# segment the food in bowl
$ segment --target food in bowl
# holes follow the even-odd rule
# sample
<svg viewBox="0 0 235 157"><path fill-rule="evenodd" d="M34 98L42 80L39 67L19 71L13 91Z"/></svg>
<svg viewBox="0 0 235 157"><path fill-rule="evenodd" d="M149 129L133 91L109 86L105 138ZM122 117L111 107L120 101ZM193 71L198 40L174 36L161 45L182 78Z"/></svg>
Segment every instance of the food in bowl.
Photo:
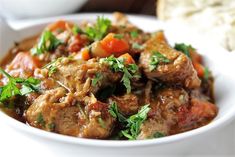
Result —
<svg viewBox="0 0 235 157"><path fill-rule="evenodd" d="M218 110L213 97L213 77L210 71L203 64L203 59L192 46L181 43L172 47L168 44L163 31L152 33L146 33L129 22L125 16L117 13L113 22L103 17L98 17L95 23L85 22L79 25L68 21L58 21L47 26L39 37L30 38L19 43L12 49L1 63L0 101L2 110L11 116L31 126L44 130L61 134L83 138L100 139L132 140L158 138L175 134L198 128L209 123L216 117Z"/></svg>

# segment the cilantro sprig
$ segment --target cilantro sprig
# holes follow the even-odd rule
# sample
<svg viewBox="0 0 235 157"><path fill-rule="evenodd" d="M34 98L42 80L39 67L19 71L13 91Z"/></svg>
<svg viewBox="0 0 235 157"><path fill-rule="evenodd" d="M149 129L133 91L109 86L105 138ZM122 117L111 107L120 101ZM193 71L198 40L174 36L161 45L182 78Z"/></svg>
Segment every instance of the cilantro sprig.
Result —
<svg viewBox="0 0 235 157"><path fill-rule="evenodd" d="M151 57L150 58L150 64L149 62L150 67L150 71L152 71L156 69L160 62L161 63L168 63L171 61L160 53L158 52L156 52L154 51Z"/></svg>
<svg viewBox="0 0 235 157"><path fill-rule="evenodd" d="M19 95L23 96L32 92L38 92L39 88L39 86L40 80L36 79L31 77L27 79L19 78L15 78L10 75L2 69L0 67L0 73L1 73L6 77L8 78L8 83L0 88L0 102L4 102L9 99L17 95ZM21 85L20 87L17 85Z"/></svg>
<svg viewBox="0 0 235 157"><path fill-rule="evenodd" d="M140 127L143 122L147 119L147 115L150 110L149 104L143 106L139 111L139 112L133 115L128 118L124 117L118 110L117 105L114 101L110 106L109 112L113 117L118 119L118 120L124 127L124 129L120 131L120 135L125 137L129 139L130 140L136 140L140 132Z"/></svg>
<svg viewBox="0 0 235 157"><path fill-rule="evenodd" d="M32 55L38 55L42 54L46 52L55 50L58 46L62 44L62 42L53 35L52 32L51 32L47 30L43 32L37 45L33 48L31 50Z"/></svg>
<svg viewBox="0 0 235 157"><path fill-rule="evenodd" d="M99 61L103 62L108 63L112 71L117 72L121 72L123 73L123 77L122 77L121 81L126 88L128 94L129 93L131 92L131 81L129 81L133 78L138 78L141 76L138 73L138 66L135 64L130 64L126 65L123 58L115 58L113 55L106 58L103 58Z"/></svg>
<svg viewBox="0 0 235 157"><path fill-rule="evenodd" d="M84 32L85 32L86 35L87 33L88 37L89 37L95 41L102 39L106 34L108 29L109 29L111 25L111 21L109 19L105 18L102 16L98 16L98 17L96 21L96 25L95 23L93 27L90 27L86 28Z"/></svg>

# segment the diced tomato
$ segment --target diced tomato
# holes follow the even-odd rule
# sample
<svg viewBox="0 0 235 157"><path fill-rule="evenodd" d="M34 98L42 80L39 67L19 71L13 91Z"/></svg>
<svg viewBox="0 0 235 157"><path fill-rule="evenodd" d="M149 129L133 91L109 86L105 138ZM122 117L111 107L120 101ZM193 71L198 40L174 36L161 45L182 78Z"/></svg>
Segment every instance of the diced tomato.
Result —
<svg viewBox="0 0 235 157"><path fill-rule="evenodd" d="M128 51L130 47L129 46L128 42L123 39L121 39L115 38L115 34L113 33L109 33L104 39L100 41L101 45L105 51L106 51L111 54L115 54L113 55L118 56L122 54L122 52Z"/></svg>
<svg viewBox="0 0 235 157"><path fill-rule="evenodd" d="M79 34L77 35L73 38L71 43L70 44L68 48L69 52L76 52L80 51L84 44L84 43L81 38Z"/></svg>
<svg viewBox="0 0 235 157"><path fill-rule="evenodd" d="M197 72L198 76L202 78L204 75L204 70L205 72L204 68L205 69L200 63L196 62L194 62L193 65L195 69Z"/></svg>
<svg viewBox="0 0 235 157"><path fill-rule="evenodd" d="M9 67L12 69L17 69L30 70L34 70L39 67L41 66L41 64L37 57L33 56L29 53L27 52L21 52L19 53L18 53L10 64Z"/></svg>
<svg viewBox="0 0 235 157"><path fill-rule="evenodd" d="M119 58L123 58L124 59L124 63L127 64L134 64L135 62L131 55L128 53L126 53L120 56L119 57Z"/></svg>
<svg viewBox="0 0 235 157"><path fill-rule="evenodd" d="M88 48L83 48L75 57L75 58L85 60L89 60L91 58L90 53Z"/></svg>

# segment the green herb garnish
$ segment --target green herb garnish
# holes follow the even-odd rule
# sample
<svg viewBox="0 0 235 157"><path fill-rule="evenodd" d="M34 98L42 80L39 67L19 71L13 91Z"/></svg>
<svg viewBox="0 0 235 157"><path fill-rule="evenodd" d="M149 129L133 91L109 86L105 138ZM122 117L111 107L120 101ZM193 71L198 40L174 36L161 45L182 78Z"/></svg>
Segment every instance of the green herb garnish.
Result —
<svg viewBox="0 0 235 157"><path fill-rule="evenodd" d="M143 50L144 48L145 47L135 42L132 44L132 48L134 49Z"/></svg>
<svg viewBox="0 0 235 157"><path fill-rule="evenodd" d="M153 136L153 138L160 138L165 136L166 135L160 132L156 132Z"/></svg>
<svg viewBox="0 0 235 157"><path fill-rule="evenodd" d="M83 33L82 29L80 28L75 24L72 29L72 33L75 35L77 35L81 33Z"/></svg>
<svg viewBox="0 0 235 157"><path fill-rule="evenodd" d="M106 35L107 31L111 25L111 21L110 20L105 18L102 16L103 17L98 16L96 23L93 27L90 27L86 28L85 33L85 34L89 35L87 36L89 37L95 41L100 40Z"/></svg>
<svg viewBox="0 0 235 157"><path fill-rule="evenodd" d="M46 123L42 114L43 113L39 113L36 121L38 124L45 128Z"/></svg>
<svg viewBox="0 0 235 157"><path fill-rule="evenodd" d="M96 86L98 84L96 83L100 83L99 82L103 77L103 75L102 74L98 72L99 73L96 73L94 78L92 78L92 84L91 82L92 86Z"/></svg>
<svg viewBox="0 0 235 157"><path fill-rule="evenodd" d="M17 96L15 95L20 95L22 96L32 92L38 92L39 88L39 86L40 80L36 79L31 77L27 79L19 78L15 78L10 75L2 69L0 67L0 73L1 73L9 79L7 80L9 80L7 84L1 87L0 88L0 102L4 102L12 97ZM16 85L20 84L21 86L20 88Z"/></svg>
<svg viewBox="0 0 235 157"><path fill-rule="evenodd" d="M140 127L143 122L147 119L147 115L150 110L150 109L149 105L144 105L137 114L131 116L125 121L127 122L126 129L121 131L121 132L124 136L130 140L136 140L140 132Z"/></svg>
<svg viewBox="0 0 235 157"><path fill-rule="evenodd" d="M132 38L137 38L138 36L138 32L136 31L131 31L130 34Z"/></svg>
<svg viewBox="0 0 235 157"><path fill-rule="evenodd" d="M98 121L101 127L105 129L106 127L105 123L101 117L100 118L99 116Z"/></svg>
<svg viewBox="0 0 235 157"><path fill-rule="evenodd" d="M56 126L55 123L51 122L53 123L48 124L48 129L49 127L50 131L54 131ZM44 120L43 119L43 121L44 121Z"/></svg>
<svg viewBox="0 0 235 157"><path fill-rule="evenodd" d="M108 63L112 71L117 72L121 72L123 73L123 77L122 77L121 81L126 88L127 89L127 93L130 93L131 91L131 81L129 81L133 78L138 78L141 76L138 73L138 66L135 64L131 64L125 65L124 63L124 59L122 58L115 58L114 56L110 56L110 57L102 59L101 58L101 62L104 62Z"/></svg>
<svg viewBox="0 0 235 157"><path fill-rule="evenodd" d="M48 31L44 31L43 34L42 34L38 44L32 49L31 50L32 55L38 55L42 54L46 52L55 50L58 46L62 44L62 42L55 37L52 33L53 32Z"/></svg>
<svg viewBox="0 0 235 157"><path fill-rule="evenodd" d="M122 34L114 34L114 38L119 39L119 40L123 38L125 36Z"/></svg>
<svg viewBox="0 0 235 157"><path fill-rule="evenodd" d="M116 102L112 102L110 106L109 111L110 115L115 118L119 121L121 125L124 129L122 130L118 133L118 137L122 137L123 136L129 139L130 140L135 140L138 136L140 132L140 127L143 122L147 119L147 115L150 110L149 103L148 105L144 105L139 111L138 113L133 115L128 118L127 118L121 114L118 110L118 108Z"/></svg>
<svg viewBox="0 0 235 157"><path fill-rule="evenodd" d="M209 79L210 72L208 68L206 66L204 69L204 79L207 80Z"/></svg>
<svg viewBox="0 0 235 157"><path fill-rule="evenodd" d="M109 111L110 115L114 118L117 118L119 122L124 123L125 123L126 119L118 110L118 108L116 102L112 102L110 106Z"/></svg>
<svg viewBox="0 0 235 157"><path fill-rule="evenodd" d="M168 63L171 61L160 53L158 52L153 52L153 53L150 59L150 71L152 71L156 69L160 62L161 63Z"/></svg>
<svg viewBox="0 0 235 157"><path fill-rule="evenodd" d="M194 50L196 49L191 46L192 45L187 45L183 43L179 43L179 44L176 43L174 47L175 49L184 53L184 54L190 58L191 58L190 54L190 50Z"/></svg>

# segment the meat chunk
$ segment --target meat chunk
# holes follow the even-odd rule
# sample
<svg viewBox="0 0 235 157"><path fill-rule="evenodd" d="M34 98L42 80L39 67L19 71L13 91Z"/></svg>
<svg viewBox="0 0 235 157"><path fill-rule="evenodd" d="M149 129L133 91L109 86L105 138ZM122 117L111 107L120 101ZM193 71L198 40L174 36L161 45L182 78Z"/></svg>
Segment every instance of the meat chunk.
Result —
<svg viewBox="0 0 235 157"><path fill-rule="evenodd" d="M204 126L205 125L209 122L215 118L218 112L218 109L216 105L208 101L209 100L207 96L203 95L198 89L196 90L191 91L190 96L190 109L188 110L182 109L178 116L180 120L178 124L178 132L181 132L197 128L200 126Z"/></svg>
<svg viewBox="0 0 235 157"><path fill-rule="evenodd" d="M151 99L150 105L151 109L149 113L148 114L148 119L142 124L141 128L141 132L138 138L140 139L153 138L157 132L165 135L167 135L171 134L171 129L177 124L178 120L177 114L182 106L187 107L189 104L189 98L188 94L184 89L180 88L179 89L175 88L166 88L154 94L153 95Z"/></svg>
<svg viewBox="0 0 235 157"><path fill-rule="evenodd" d="M73 93L66 93L66 89L61 87L47 91L43 94L38 97L29 108L26 113L26 117L28 124L35 127L40 128L44 130L55 132L62 134L86 138L99 138L101 139L109 137L112 131L115 119L109 114L108 109L108 105L104 103L98 102L94 96L85 97L83 102L77 101Z"/></svg>
<svg viewBox="0 0 235 157"><path fill-rule="evenodd" d="M148 119L142 124L141 128L141 132L138 139L154 138L156 134L160 133L164 135L170 135L179 133L197 128L207 124L209 122L217 115L218 110L216 106L208 101L206 96L203 95L197 90L188 94L184 89L180 88L165 88L152 95L151 103L150 107L152 108L148 114Z"/></svg>
<svg viewBox="0 0 235 157"><path fill-rule="evenodd" d="M184 54L178 51L177 51L170 47L165 39L163 32L157 32L156 35L146 42L145 52L141 53L140 60L140 64L143 68L145 73L149 79L158 79L164 82L182 85L187 88L194 88L199 87L201 82L197 75L197 74L193 67L191 60ZM158 52L168 59L171 62L167 63L158 63L157 67L156 68L152 70L150 65L151 59L153 52Z"/></svg>
<svg viewBox="0 0 235 157"><path fill-rule="evenodd" d="M126 95L118 96L113 96L109 98L109 102L111 103L112 102L116 102L118 108L121 113L126 116L131 115L132 115L138 112L139 106L139 102L137 101L139 101L137 96L133 94L124 94Z"/></svg>
<svg viewBox="0 0 235 157"><path fill-rule="evenodd" d="M51 75L52 78L56 80L56 81L67 89L72 92L76 92L75 94L78 96L82 97L91 92L91 93L95 94L99 89L113 84L121 79L121 75L118 73L113 73L108 66L104 64L100 64L98 60L94 59L92 59L88 61L74 60L67 58L64 61L63 59L57 64L57 68L56 72ZM96 83L94 85L92 82L93 79L97 79ZM99 75L99 78L97 78L97 75Z"/></svg>

